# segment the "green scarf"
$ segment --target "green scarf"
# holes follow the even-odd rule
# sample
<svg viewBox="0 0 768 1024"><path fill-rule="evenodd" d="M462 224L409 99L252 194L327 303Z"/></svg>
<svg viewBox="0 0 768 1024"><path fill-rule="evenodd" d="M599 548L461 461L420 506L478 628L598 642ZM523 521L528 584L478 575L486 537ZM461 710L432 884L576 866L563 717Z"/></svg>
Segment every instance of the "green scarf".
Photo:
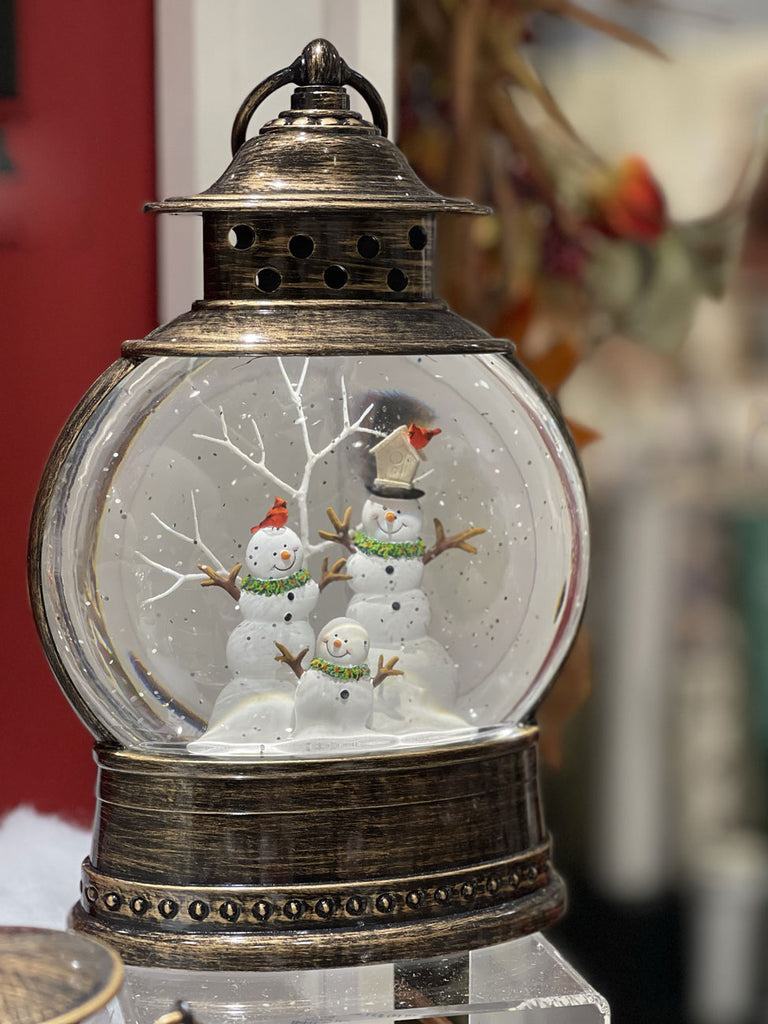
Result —
<svg viewBox="0 0 768 1024"><path fill-rule="evenodd" d="M310 662L309 669L317 669L334 678L344 680L358 680L367 676L370 674L368 666L345 666L332 663L320 658L315 658Z"/></svg>
<svg viewBox="0 0 768 1024"><path fill-rule="evenodd" d="M377 540L359 531L354 531L352 537L355 547L363 553L386 559L408 559L419 558L424 555L426 548L425 542L421 540L406 542L394 542Z"/></svg>
<svg viewBox="0 0 768 1024"><path fill-rule="evenodd" d="M246 592L269 596L275 596L303 586L311 579L310 572L303 568L287 577L274 580L263 580L247 575L242 581L241 589Z"/></svg>

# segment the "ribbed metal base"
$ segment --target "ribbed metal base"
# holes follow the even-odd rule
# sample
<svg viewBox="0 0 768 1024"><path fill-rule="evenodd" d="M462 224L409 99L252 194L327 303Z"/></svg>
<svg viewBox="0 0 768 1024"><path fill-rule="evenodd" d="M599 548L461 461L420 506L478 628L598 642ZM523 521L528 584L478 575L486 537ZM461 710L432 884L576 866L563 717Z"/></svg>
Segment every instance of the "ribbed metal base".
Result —
<svg viewBox="0 0 768 1024"><path fill-rule="evenodd" d="M542 820L538 793L535 728L511 735L459 745L338 759L287 760L240 764L99 750L99 799L92 855L83 865L82 898L73 913L74 929L102 937L116 947L127 963L198 969L262 970L323 967L428 956L495 943L538 930L561 916L565 890L549 863L549 841Z"/></svg>

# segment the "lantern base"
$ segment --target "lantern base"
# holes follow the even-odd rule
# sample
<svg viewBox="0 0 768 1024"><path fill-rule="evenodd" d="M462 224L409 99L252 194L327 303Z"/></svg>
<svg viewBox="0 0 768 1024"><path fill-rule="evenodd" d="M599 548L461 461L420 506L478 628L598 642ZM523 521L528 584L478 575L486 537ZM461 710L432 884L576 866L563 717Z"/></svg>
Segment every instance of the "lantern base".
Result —
<svg viewBox="0 0 768 1024"><path fill-rule="evenodd" d="M319 968L427 956L485 946L534 932L561 917L565 889L548 861L550 848L539 805L535 728L527 727L457 745L354 757L236 763L98 749L99 797L92 856L84 862L81 901L73 910L73 928L109 941L129 964L197 969L263 970Z"/></svg>

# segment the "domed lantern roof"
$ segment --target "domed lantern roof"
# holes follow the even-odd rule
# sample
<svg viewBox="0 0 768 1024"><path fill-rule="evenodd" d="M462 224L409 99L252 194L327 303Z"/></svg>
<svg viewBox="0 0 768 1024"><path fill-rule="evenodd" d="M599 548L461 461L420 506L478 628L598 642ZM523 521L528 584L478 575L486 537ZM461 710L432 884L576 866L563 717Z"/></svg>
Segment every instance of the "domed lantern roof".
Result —
<svg viewBox="0 0 768 1024"><path fill-rule="evenodd" d="M414 172L399 149L386 138L387 118L380 96L369 82L346 65L329 41L312 41L293 64L269 77L246 98L235 119L232 134L233 161L219 179L201 194L148 204L148 211L203 214L205 294L189 312L152 332L146 339L124 345L125 355L178 354L182 345L191 355L279 349L284 352L318 352L318 338L325 338L326 351L339 351L342 343L332 340L333 325L341 315L346 321L346 347L374 346L377 352L423 351L425 345L439 345L442 351L513 351L509 341L490 339L487 332L449 310L433 291L433 254L437 213L487 213L487 209L465 199L447 199L428 188ZM291 108L246 140L247 126L260 103L275 90L289 83L296 83ZM346 85L356 88L372 109L373 124L352 111ZM302 317L296 317L293 302L302 302Z"/></svg>
<svg viewBox="0 0 768 1024"><path fill-rule="evenodd" d="M232 130L233 162L212 186L196 196L171 198L146 206L150 210L175 213L247 210L266 212L324 210L333 211L384 210L394 213L488 213L487 209L465 199L447 199L427 187L415 173L400 150L387 139L387 117L380 95L368 81L348 67L331 43L319 38L308 45L294 63L271 76L252 91L240 108ZM257 136L246 140L246 129L258 105L276 89L292 82L297 85L288 111L263 126ZM350 109L350 98L344 85L357 89L372 109L373 124Z"/></svg>

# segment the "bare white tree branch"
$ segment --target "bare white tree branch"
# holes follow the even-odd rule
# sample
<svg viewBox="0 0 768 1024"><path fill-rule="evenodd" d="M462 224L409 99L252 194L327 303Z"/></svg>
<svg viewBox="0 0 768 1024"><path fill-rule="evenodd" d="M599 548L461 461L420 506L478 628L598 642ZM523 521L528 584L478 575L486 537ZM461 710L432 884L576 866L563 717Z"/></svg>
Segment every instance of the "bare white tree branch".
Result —
<svg viewBox="0 0 768 1024"><path fill-rule="evenodd" d="M195 432L193 437L230 452L257 474L273 484L278 492L294 501L298 511L299 533L307 555L318 553L332 546L331 542L325 541L315 543L310 540L308 493L313 470L319 462L334 451L345 439L354 434L366 434L378 437L385 436L383 432L361 425L374 407L372 402L352 423L350 416L346 382L342 374L341 381L342 426L340 432L318 451L313 450L302 393L311 359L305 358L297 384L292 383L282 358L278 358L278 365L289 395L297 413L295 423L300 429L305 452L304 468L298 485L294 485L279 477L268 468L266 447L254 416L249 417L260 453L257 458L242 449L231 437L223 407L219 407L220 438ZM188 536L165 522L152 512L153 517L164 530L185 543L196 546L219 571L226 571L223 564L202 540L195 500L192 493L193 536ZM204 573L183 573L150 559L144 554L137 552L140 558L147 564L175 578L173 584L163 592L144 601L142 605L148 605L172 593L186 582L207 579Z"/></svg>
<svg viewBox="0 0 768 1024"><path fill-rule="evenodd" d="M194 432L193 437L226 449L244 461L248 466L268 479L278 488L284 490L290 496L295 498L298 492L295 488L271 472L266 465L266 454L262 439L255 420L251 417L261 451L261 458L257 461L240 448L231 440L223 408L219 407L219 415L223 436L218 438Z"/></svg>
<svg viewBox="0 0 768 1024"><path fill-rule="evenodd" d="M277 359L283 380L297 414L295 422L300 429L305 452L305 463L300 483L295 486L276 476L266 465L266 449L256 421L252 416L251 420L261 455L256 460L236 444L230 436L223 409L219 412L223 436L217 438L201 434L193 434L195 438L217 445L231 452L257 473L273 483L276 488L296 503L299 525L299 534L308 556L327 549L331 545L326 541L314 543L310 538L309 516L307 502L312 473L317 463L326 457L343 441L352 434L363 433L379 437L385 436L382 432L361 425L372 410L373 404L369 405L353 423L350 419L349 404L345 378L341 376L342 429L321 450L315 451L312 445L302 393L310 361L305 358L297 384L292 382L282 358Z"/></svg>
<svg viewBox="0 0 768 1024"><path fill-rule="evenodd" d="M204 580L208 578L205 573L181 573L171 568L149 558L141 552L135 552L140 559L148 565L161 571L162 572L175 578L175 582L168 588L164 591L145 600L141 604L142 608L148 606L168 596L187 582L197 580Z"/></svg>
<svg viewBox="0 0 768 1024"><path fill-rule="evenodd" d="M282 358L278 357L278 364L292 400L297 410L297 423L300 427L304 444L307 460L313 459L315 455L310 442L307 419L302 400L301 393L310 359L305 359L301 375L298 383L295 388L290 380Z"/></svg>
<svg viewBox="0 0 768 1024"><path fill-rule="evenodd" d="M170 525L153 512L151 516L163 529L173 536L198 548L202 555L220 571L226 571L223 563L202 539L199 527L199 520L194 493L190 491L194 529L194 536L188 536ZM140 551L135 553L147 564L175 578L175 582L165 591L142 602L142 607L147 606L171 594L187 581L204 580L208 578L205 573L181 573L174 569L149 558ZM201 557L196 561L202 561Z"/></svg>

